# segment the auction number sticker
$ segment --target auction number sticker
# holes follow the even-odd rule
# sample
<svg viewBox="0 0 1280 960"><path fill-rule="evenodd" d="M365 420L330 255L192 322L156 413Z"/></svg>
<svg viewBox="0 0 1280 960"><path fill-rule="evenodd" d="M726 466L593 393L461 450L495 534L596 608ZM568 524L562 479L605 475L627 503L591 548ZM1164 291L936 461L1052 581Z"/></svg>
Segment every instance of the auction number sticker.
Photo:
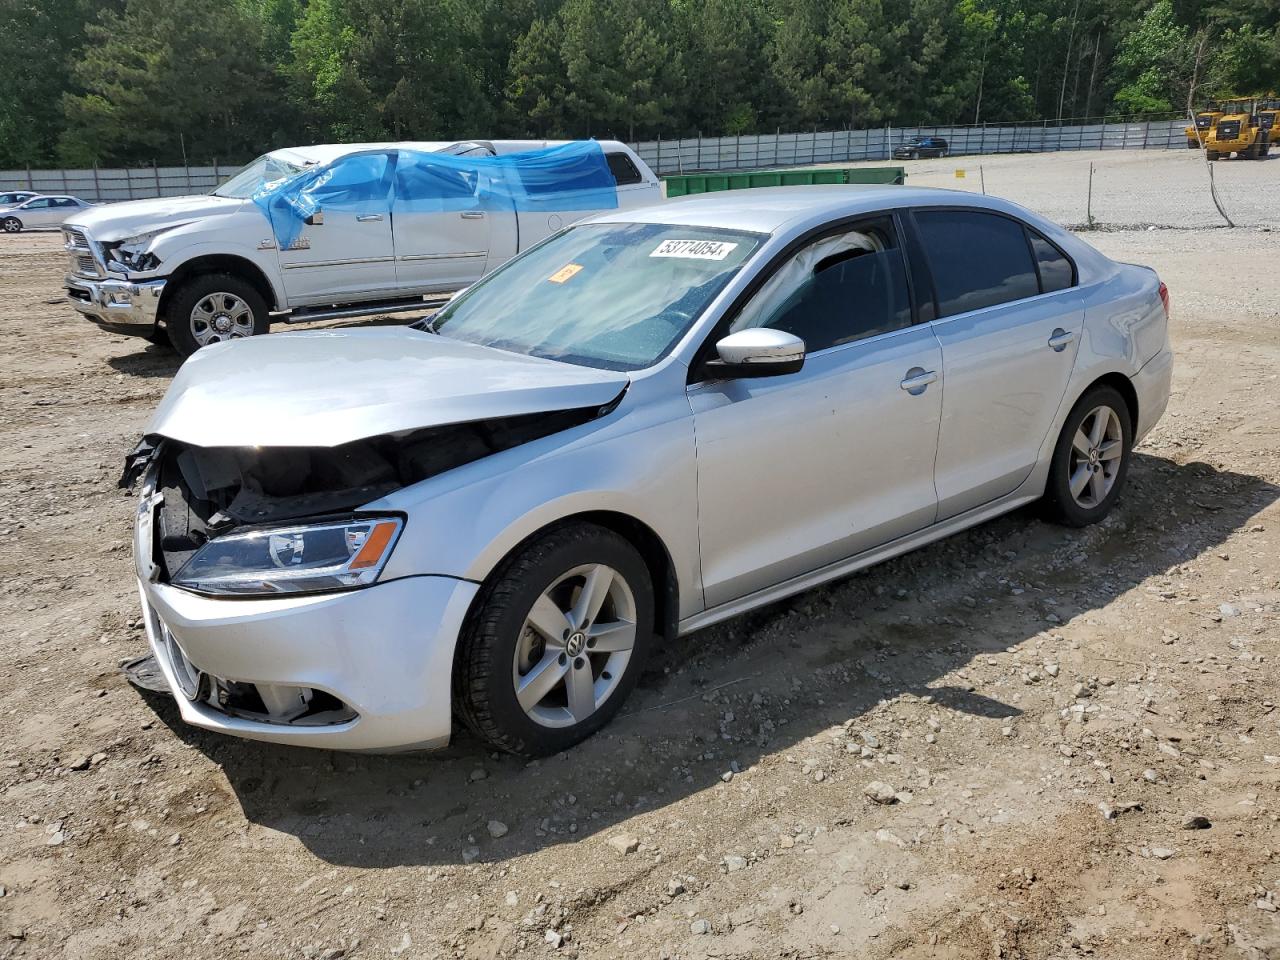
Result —
<svg viewBox="0 0 1280 960"><path fill-rule="evenodd" d="M548 277L548 281L553 283L562 284L566 282L575 276L584 269L582 265L574 263L569 263Z"/></svg>
<svg viewBox="0 0 1280 960"><path fill-rule="evenodd" d="M739 244L732 242L701 240L681 240L671 239L663 241L649 256L720 261L725 259Z"/></svg>

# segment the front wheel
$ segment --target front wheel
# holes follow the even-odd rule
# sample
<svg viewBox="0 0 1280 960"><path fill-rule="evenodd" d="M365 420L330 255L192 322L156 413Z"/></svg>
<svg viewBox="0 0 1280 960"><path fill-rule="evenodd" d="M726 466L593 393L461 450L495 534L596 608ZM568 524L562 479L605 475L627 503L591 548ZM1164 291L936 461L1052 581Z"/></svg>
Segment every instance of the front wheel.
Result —
<svg viewBox="0 0 1280 960"><path fill-rule="evenodd" d="M453 695L455 709L469 728L493 747L523 756L542 756L565 750L595 732L612 718L635 685L651 645L654 625L654 591L647 567L634 547L613 531L585 522L551 530L530 542L500 567L485 585L463 631L455 657Z"/></svg>
<svg viewBox="0 0 1280 960"><path fill-rule="evenodd" d="M15 217L6 217L0 223L0 227L6 233L20 233L24 225Z"/></svg>
<svg viewBox="0 0 1280 960"><path fill-rule="evenodd" d="M1084 526L1099 522L1109 513L1117 500L1126 478L1131 454L1133 428L1127 403L1118 391L1101 384L1089 390L1077 402L1068 416L1054 450L1043 503L1048 518L1068 526Z"/></svg>
<svg viewBox="0 0 1280 960"><path fill-rule="evenodd" d="M177 352L185 357L210 344L267 333L269 326L267 303L254 286L238 276L222 273L201 274L184 283L174 292L165 309L166 326L170 341Z"/></svg>

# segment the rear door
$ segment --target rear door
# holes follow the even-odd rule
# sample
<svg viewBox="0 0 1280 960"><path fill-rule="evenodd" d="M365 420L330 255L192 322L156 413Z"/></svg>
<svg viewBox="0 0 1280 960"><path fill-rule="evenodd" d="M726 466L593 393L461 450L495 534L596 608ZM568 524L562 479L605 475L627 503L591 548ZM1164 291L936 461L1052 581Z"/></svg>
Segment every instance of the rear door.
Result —
<svg viewBox="0 0 1280 960"><path fill-rule="evenodd" d="M414 164L408 156L396 175L393 220L397 284L402 294L460 289L475 282L484 274L495 222L501 230L514 231L514 213L496 208L492 200L479 197L477 176L462 169ZM490 149L478 146L458 155L467 156L493 155Z"/></svg>
<svg viewBox="0 0 1280 960"><path fill-rule="evenodd" d="M289 247L278 251L289 302L294 305L341 303L387 296L395 291L395 263L388 203L391 177L394 171L394 154L379 152L355 154L336 161L325 184L312 191L319 205L320 214L315 223L305 225Z"/></svg>
<svg viewBox="0 0 1280 960"><path fill-rule="evenodd" d="M941 345L946 385L935 472L940 521L1013 492L1030 473L1061 402L1073 368L1085 315L1071 262L1054 245L1016 219L987 211L948 208L915 211L913 217L933 281L939 318L932 325Z"/></svg>

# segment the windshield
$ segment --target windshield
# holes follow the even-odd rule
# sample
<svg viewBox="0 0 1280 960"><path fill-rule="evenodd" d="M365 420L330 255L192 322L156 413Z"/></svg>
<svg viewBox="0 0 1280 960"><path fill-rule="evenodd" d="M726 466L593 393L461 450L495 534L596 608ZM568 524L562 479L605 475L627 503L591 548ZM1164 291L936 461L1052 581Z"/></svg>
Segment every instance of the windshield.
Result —
<svg viewBox="0 0 1280 960"><path fill-rule="evenodd" d="M213 195L237 199L247 199L263 184L288 177L302 171L304 167L271 155L263 155L245 166L213 191Z"/></svg>
<svg viewBox="0 0 1280 960"><path fill-rule="evenodd" d="M519 353L612 370L637 370L654 364L686 333L698 316L757 249L765 237L755 233L662 224L605 224L586 224L568 230L520 256L461 295L438 314L430 328L448 337Z"/></svg>

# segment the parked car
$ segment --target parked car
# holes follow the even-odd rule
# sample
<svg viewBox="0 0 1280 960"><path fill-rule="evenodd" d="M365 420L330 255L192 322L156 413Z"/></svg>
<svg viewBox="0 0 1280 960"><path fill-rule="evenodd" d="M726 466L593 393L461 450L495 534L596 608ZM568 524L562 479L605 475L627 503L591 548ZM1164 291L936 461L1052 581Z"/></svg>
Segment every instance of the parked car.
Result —
<svg viewBox="0 0 1280 960"><path fill-rule="evenodd" d="M146 629L157 663L189 724L246 738L340 749L435 747L448 742L455 713L490 746L524 755L557 752L591 734L619 710L660 636L691 632L916 548L1031 502L1070 527L1099 522L1117 504L1136 445L1164 413L1171 383L1167 290L1152 269L1119 263L1034 213L994 197L920 188L824 186L706 195L596 217L562 232L491 273L422 326L296 333L217 345L189 360L177 374L126 469L126 481L143 476L134 543Z"/></svg>
<svg viewBox="0 0 1280 960"><path fill-rule="evenodd" d="M341 173L361 176L392 177L401 151L436 152L455 157L500 156L555 145L545 141L463 141L451 142L326 145L280 149L255 160L209 195L155 199L114 204L70 221L64 232L70 263L65 283L74 308L91 320L115 332L152 336L161 324L175 348L185 356L208 344L267 332L270 323L371 315L421 308L424 294L455 292L566 224L593 212L574 205L569 192L559 209L550 197L533 209L487 207L432 209L429 204L393 212L347 208L319 211L283 249L264 213L250 198L265 182L282 179L313 166L353 161ZM616 184L617 206L626 209L661 199L660 181L638 156L621 142L603 141L599 145ZM347 183L355 191L366 184Z"/></svg>
<svg viewBox="0 0 1280 960"><path fill-rule="evenodd" d="M0 210L17 205L40 194L30 191L9 191L5 192L0 192Z"/></svg>
<svg viewBox="0 0 1280 960"><path fill-rule="evenodd" d="M894 149L893 154L894 159L918 159L930 157L941 158L949 155L949 145L946 139L936 136L916 136L904 142Z"/></svg>
<svg viewBox="0 0 1280 960"><path fill-rule="evenodd" d="M94 207L93 203L69 196L50 196L36 195L7 208L0 209L0 229L7 233L17 233L24 230L58 228L68 217L74 216Z"/></svg>

